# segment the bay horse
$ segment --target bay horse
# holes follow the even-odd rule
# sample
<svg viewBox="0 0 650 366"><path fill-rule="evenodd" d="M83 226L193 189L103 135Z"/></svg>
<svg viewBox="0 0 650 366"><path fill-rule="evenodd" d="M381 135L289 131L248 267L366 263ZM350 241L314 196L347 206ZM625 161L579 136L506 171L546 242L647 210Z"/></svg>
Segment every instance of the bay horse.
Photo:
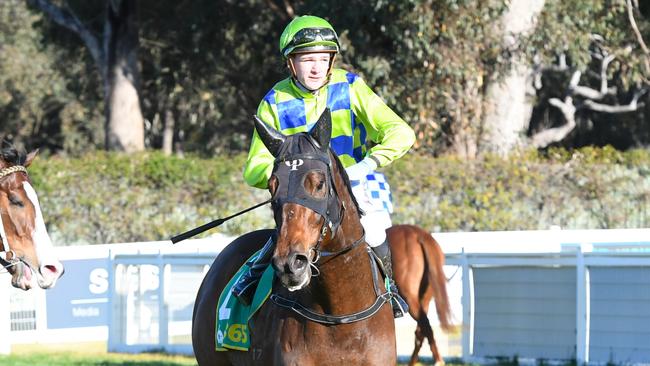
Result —
<svg viewBox="0 0 650 366"><path fill-rule="evenodd" d="M32 280L35 276L39 287L45 289L53 287L64 271L63 265L55 257L51 240L45 226L37 195L32 186L27 172L27 168L35 158L38 151L33 151L28 154L20 153L13 146L9 145L0 150L0 272L5 271L9 272L12 277L11 283L14 287L26 290L32 288Z"/></svg>
<svg viewBox="0 0 650 366"><path fill-rule="evenodd" d="M443 269L445 257L440 246L430 233L415 225L395 225L387 229L387 236L391 248L394 274L394 278L401 294L409 306L409 313L417 323L415 334L415 346L409 364L410 366L415 365L418 360L418 354L425 338L427 339L436 365L445 364L443 359L437 348L432 328L427 315L430 302L433 298L435 303L437 315L442 329L448 332L453 329L451 315L451 310L446 288L446 279Z"/></svg>
<svg viewBox="0 0 650 366"><path fill-rule="evenodd" d="M275 278L271 297L249 321L250 347L248 351L215 351L215 320L219 295L231 277L250 256L264 244L274 230L259 230L237 238L224 249L213 262L198 291L193 312L192 339L194 353L199 365L396 365L395 327L390 301L391 294L386 291L370 248L365 242L358 205L351 192L349 180L340 161L329 147L331 135L331 117L327 108L310 132L285 136L260 120L255 118L256 132L275 159L269 189L272 196L272 207L277 229L277 239L272 261Z"/></svg>

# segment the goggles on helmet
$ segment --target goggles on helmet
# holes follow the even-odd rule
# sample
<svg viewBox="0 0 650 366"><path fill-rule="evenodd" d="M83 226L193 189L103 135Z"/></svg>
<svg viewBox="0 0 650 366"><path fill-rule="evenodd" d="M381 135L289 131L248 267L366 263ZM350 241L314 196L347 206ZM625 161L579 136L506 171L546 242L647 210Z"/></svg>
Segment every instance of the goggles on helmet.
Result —
<svg viewBox="0 0 650 366"><path fill-rule="evenodd" d="M334 30L327 28L303 28L295 34L290 42L284 47L283 52L285 55L297 48L312 46L324 46L324 50L333 51L338 51L338 38ZM327 45L327 43L333 43L336 45Z"/></svg>

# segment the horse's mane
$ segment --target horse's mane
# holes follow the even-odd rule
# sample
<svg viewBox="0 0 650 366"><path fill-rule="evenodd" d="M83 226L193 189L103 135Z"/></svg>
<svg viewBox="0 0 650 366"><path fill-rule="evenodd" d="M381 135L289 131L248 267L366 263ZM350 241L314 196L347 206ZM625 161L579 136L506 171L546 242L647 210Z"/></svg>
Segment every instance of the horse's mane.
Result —
<svg viewBox="0 0 650 366"><path fill-rule="evenodd" d="M362 215L362 211L352 191L351 184L348 176L345 172L345 169L337 155L331 147L329 149L330 153L334 158L333 160L342 176L344 183L355 206L360 217Z"/></svg>
<svg viewBox="0 0 650 366"><path fill-rule="evenodd" d="M2 142L2 146L0 149L0 160L3 160L8 163L16 165L23 165L26 160L26 154L18 150L14 145L9 142L5 141Z"/></svg>

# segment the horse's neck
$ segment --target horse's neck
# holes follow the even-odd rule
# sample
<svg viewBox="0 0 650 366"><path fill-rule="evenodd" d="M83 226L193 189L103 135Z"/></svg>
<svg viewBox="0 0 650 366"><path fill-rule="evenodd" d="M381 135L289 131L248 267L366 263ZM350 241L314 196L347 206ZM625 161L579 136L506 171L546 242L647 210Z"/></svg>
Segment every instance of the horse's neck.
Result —
<svg viewBox="0 0 650 366"><path fill-rule="evenodd" d="M309 291L304 292L310 298L306 300L316 309L320 308L323 312L335 315L341 315L357 312L371 304L376 298L372 276L371 264L366 245L362 244L345 253L339 255L335 257L322 259L323 264L319 266L320 274L312 280Z"/></svg>
<svg viewBox="0 0 650 366"><path fill-rule="evenodd" d="M351 250L330 258L326 257L322 259L322 263L319 267L320 275L313 280L309 293L314 306L321 307L324 312L332 314L349 314L360 310L366 307L376 299L371 261L356 207L344 213L340 227L324 244L324 249L331 251L343 250L348 247L354 246ZM349 201L348 206L355 206ZM361 243L355 245L360 239Z"/></svg>

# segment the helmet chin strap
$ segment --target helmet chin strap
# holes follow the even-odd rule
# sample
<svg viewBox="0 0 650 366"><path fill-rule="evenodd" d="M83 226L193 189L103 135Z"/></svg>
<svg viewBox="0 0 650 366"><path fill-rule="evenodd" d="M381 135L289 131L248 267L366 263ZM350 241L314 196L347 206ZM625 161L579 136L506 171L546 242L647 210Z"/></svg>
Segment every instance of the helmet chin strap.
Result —
<svg viewBox="0 0 650 366"><path fill-rule="evenodd" d="M320 89L327 84L331 75L333 65L337 54L333 52L331 57L330 57L327 75L325 79L326 81L321 86L316 89L311 89L301 83L297 76L293 62L293 57L290 55L287 59L287 63L291 73L292 78L298 86L305 90L313 93Z"/></svg>

